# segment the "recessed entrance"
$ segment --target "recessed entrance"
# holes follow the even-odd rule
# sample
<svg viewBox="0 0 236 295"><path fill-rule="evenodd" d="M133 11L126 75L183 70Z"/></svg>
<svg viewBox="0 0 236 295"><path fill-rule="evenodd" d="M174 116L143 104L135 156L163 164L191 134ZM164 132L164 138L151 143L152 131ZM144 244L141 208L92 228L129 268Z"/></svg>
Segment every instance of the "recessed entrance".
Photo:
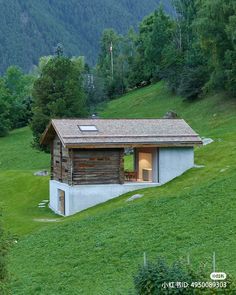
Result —
<svg viewBox="0 0 236 295"><path fill-rule="evenodd" d="M143 182L158 183L159 175L159 159L158 161L159 156L158 149L156 148L134 148L133 153L126 157L125 168L126 166L125 175L125 181L130 182Z"/></svg>
<svg viewBox="0 0 236 295"><path fill-rule="evenodd" d="M138 167L139 167L138 172L138 179L141 181L147 181L151 182L152 181L152 177L153 165L152 153L143 152L139 152L138 155L138 162L139 160Z"/></svg>
<svg viewBox="0 0 236 295"><path fill-rule="evenodd" d="M63 215L65 215L65 191L58 189L58 206L59 212Z"/></svg>

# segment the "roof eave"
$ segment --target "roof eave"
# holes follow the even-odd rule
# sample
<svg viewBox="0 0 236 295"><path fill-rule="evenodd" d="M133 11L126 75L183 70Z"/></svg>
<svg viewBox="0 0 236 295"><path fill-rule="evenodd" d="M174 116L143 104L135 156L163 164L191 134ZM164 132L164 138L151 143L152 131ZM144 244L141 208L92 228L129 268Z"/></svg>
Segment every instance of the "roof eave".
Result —
<svg viewBox="0 0 236 295"><path fill-rule="evenodd" d="M49 145L52 140L56 134L58 136L63 146L66 147L65 143L64 142L62 137L61 136L54 123L52 119L46 128L40 139L40 144L43 145Z"/></svg>
<svg viewBox="0 0 236 295"><path fill-rule="evenodd" d="M47 126L45 130L41 136L40 139L40 144L43 145L48 145L49 143L49 136L48 136L50 132L50 130L52 127L52 121L50 121L50 122Z"/></svg>
<svg viewBox="0 0 236 295"><path fill-rule="evenodd" d="M132 148L139 147L189 147L200 146L202 145L202 141L195 141L193 142L172 142L152 143L144 143L140 142L140 143L135 142L131 143L90 143L84 144L86 143L76 144L65 144L65 148L72 149L85 149L104 148L127 148L134 147Z"/></svg>

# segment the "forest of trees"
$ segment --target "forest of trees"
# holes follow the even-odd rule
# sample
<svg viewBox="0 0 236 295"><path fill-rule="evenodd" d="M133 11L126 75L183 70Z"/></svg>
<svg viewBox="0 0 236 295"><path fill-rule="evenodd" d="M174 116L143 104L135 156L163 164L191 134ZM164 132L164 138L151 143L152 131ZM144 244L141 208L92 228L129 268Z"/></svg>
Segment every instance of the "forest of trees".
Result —
<svg viewBox="0 0 236 295"><path fill-rule="evenodd" d="M130 90L162 80L166 81L170 90L190 101L213 91L217 92L224 91L232 96L236 96L236 3L232 0L219 0L215 1L205 0L174 0L173 16L168 15L162 6L141 21L138 32L131 27L125 35L118 34L114 29L105 29L101 37L99 54L97 63L95 67L89 67L81 57L70 58L62 54L40 58L38 65L30 74L26 74L19 68L11 65L0 78L0 136L4 136L12 129L31 124L36 144L38 144L40 135L52 117L64 117L87 116L96 110L96 106L102 102L116 97Z"/></svg>
<svg viewBox="0 0 236 295"><path fill-rule="evenodd" d="M207 0L174 0L174 18L167 14L161 6L155 12L144 19L140 25L138 34L132 29L125 35L119 35L113 30L105 30L102 36L100 53L96 71L97 75L104 81L104 94L109 99L121 94L130 89L161 80L165 80L172 91L190 100L194 99L211 91L228 91L231 95L236 96L236 17L236 2L232 0L219 0L215 1ZM113 78L111 71L111 61L109 49L111 41L113 45L114 71Z"/></svg>
<svg viewBox="0 0 236 295"><path fill-rule="evenodd" d="M131 25L137 26L139 21L146 15L155 9L160 0L122 0L118 1L114 0L68 0L64 1L50 0L43 0L37 1L33 0L10 0L8 1L1 1L0 18L0 38L1 42L0 51L0 73L5 72L6 68L13 64L19 66L25 71L31 70L33 66L37 65L39 57L52 54L57 43L63 43L65 47L65 53L69 56L73 56L84 55L89 63L94 65L98 54L100 34L106 28L114 28L120 33L125 33ZM164 5L168 9L170 5ZM169 0L164 1L168 4Z"/></svg>

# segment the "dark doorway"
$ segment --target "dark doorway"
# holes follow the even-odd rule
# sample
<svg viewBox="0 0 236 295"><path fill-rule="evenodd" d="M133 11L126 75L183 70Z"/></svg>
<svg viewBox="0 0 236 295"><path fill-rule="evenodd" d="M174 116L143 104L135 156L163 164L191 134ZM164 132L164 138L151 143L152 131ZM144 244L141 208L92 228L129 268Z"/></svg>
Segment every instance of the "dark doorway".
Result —
<svg viewBox="0 0 236 295"><path fill-rule="evenodd" d="M59 212L63 215L65 215L65 191L59 189L58 191L59 203L59 207L58 205L59 209Z"/></svg>

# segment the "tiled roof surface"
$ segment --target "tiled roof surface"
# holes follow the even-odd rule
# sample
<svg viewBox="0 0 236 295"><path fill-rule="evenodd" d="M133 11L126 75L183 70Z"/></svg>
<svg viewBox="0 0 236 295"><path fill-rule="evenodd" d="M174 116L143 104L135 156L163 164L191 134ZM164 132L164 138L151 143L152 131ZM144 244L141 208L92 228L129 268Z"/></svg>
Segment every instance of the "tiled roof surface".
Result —
<svg viewBox="0 0 236 295"><path fill-rule="evenodd" d="M84 145L92 145L96 146L96 144L112 145L139 144L170 144L201 144L201 139L183 119L54 119L42 137L42 143L45 144L49 142L49 134L51 129L54 129L61 140L64 146L82 147ZM96 131L81 131L79 126L96 126Z"/></svg>

